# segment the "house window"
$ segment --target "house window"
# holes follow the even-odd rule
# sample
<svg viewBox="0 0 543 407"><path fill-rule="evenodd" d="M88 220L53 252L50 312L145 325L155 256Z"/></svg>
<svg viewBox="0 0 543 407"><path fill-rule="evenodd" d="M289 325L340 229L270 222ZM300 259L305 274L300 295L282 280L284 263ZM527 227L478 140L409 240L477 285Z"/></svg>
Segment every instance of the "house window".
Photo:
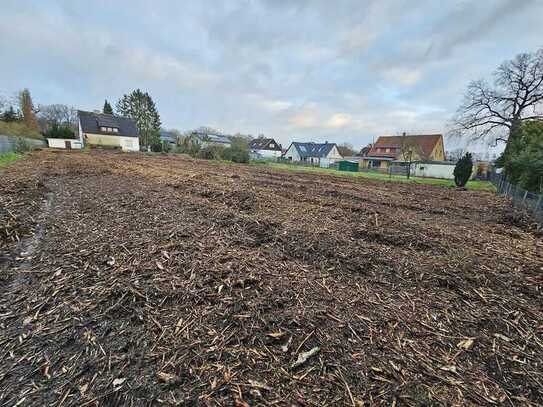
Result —
<svg viewBox="0 0 543 407"><path fill-rule="evenodd" d="M101 132L110 133L118 133L118 128L107 127L101 126L100 129Z"/></svg>
<svg viewBox="0 0 543 407"><path fill-rule="evenodd" d="M386 148L385 152L388 153L390 152L390 148Z"/></svg>

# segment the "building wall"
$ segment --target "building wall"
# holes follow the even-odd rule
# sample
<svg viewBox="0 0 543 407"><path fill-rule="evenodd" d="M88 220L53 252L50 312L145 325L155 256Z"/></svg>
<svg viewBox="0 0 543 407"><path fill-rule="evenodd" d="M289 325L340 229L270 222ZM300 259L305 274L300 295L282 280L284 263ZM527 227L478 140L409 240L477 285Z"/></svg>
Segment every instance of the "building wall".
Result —
<svg viewBox="0 0 543 407"><path fill-rule="evenodd" d="M332 162L334 162L338 160L342 160L343 158L344 157L340 154L338 148L337 150L337 146L334 146L333 148L326 157L327 158Z"/></svg>
<svg viewBox="0 0 543 407"><path fill-rule="evenodd" d="M443 140L441 137L438 142L436 144L429 158L430 160L441 161L445 160L445 156Z"/></svg>
<svg viewBox="0 0 543 407"><path fill-rule="evenodd" d="M81 143L79 139L66 139L48 138L47 141L49 147L52 148L58 148L65 149L66 147L66 141L69 141L72 149L79 149L83 148L83 144Z"/></svg>
<svg viewBox="0 0 543 407"><path fill-rule="evenodd" d="M139 151L139 137L130 137L98 134L84 133L84 142L90 145L100 145L112 147L120 147L124 151Z"/></svg>
<svg viewBox="0 0 543 407"><path fill-rule="evenodd" d="M421 162L412 164L412 176L431 178L451 179L452 181L454 178L454 173L455 163L425 163ZM470 179L473 179L477 177L477 170L478 164L474 162L472 173Z"/></svg>
<svg viewBox="0 0 543 407"><path fill-rule="evenodd" d="M454 164L447 164L425 163L416 163L412 165L412 175L419 177L435 178L450 179L455 179L453 174L455 166Z"/></svg>
<svg viewBox="0 0 543 407"><path fill-rule="evenodd" d="M123 137L121 136L120 138L122 150L125 151L134 151L138 152L140 150L139 139L138 137Z"/></svg>
<svg viewBox="0 0 543 407"><path fill-rule="evenodd" d="M294 145L291 145L287 151L284 156L285 159L292 161L301 161L300 157Z"/></svg>
<svg viewBox="0 0 543 407"><path fill-rule="evenodd" d="M390 161L383 160L373 159L364 158L359 164L359 168L365 169L369 169L369 168L373 169L377 169L383 171L387 171L390 164ZM371 166L371 161L379 161L379 165L377 166Z"/></svg>
<svg viewBox="0 0 543 407"><path fill-rule="evenodd" d="M258 154L264 158L277 158L281 157L281 151L273 150L253 150L254 152Z"/></svg>

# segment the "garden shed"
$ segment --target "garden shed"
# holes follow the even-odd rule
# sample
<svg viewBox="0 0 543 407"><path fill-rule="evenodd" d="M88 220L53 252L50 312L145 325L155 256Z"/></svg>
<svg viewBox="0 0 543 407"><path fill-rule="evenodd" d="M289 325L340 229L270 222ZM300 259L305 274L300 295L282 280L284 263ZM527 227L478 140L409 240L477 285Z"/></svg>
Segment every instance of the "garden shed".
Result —
<svg viewBox="0 0 543 407"><path fill-rule="evenodd" d="M338 170L341 171L358 172L359 170L359 163L345 160L343 160L338 162Z"/></svg>

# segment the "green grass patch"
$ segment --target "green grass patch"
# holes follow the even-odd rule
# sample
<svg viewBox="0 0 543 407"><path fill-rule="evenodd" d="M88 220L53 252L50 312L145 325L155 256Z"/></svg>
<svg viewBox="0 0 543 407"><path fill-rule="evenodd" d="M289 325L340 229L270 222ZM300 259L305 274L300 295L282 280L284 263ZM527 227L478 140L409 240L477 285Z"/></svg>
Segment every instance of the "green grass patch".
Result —
<svg viewBox="0 0 543 407"><path fill-rule="evenodd" d="M11 152L8 153L0 154L0 167L3 167L23 157L23 154Z"/></svg>
<svg viewBox="0 0 543 407"><path fill-rule="evenodd" d="M372 172L356 172L338 171L333 169L278 163L268 163L269 166L277 169L301 172L307 172L331 175L335 175L349 177L373 179L388 182L399 182L421 184L442 186L445 187L455 187L454 181L443 179L429 178L411 177L408 180L406 176L398 175L391 175ZM467 183L466 188L469 190L495 191L495 188L492 183L485 181L472 180Z"/></svg>

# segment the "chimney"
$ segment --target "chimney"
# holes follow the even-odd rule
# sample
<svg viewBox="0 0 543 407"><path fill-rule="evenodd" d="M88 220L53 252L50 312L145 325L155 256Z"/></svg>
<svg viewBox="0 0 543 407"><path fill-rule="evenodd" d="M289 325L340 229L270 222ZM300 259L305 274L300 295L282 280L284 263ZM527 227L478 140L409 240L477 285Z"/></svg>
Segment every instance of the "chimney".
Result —
<svg viewBox="0 0 543 407"><path fill-rule="evenodd" d="M405 131L404 133L403 131L402 136L405 137L406 135Z"/></svg>

